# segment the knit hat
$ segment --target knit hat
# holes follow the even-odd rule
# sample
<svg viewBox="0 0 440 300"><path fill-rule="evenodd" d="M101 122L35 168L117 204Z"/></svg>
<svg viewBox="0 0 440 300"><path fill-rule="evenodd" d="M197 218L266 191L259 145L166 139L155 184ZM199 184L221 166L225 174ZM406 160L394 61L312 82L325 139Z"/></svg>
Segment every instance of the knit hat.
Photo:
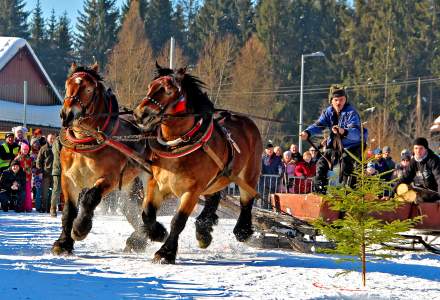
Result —
<svg viewBox="0 0 440 300"><path fill-rule="evenodd" d="M26 150L28 153L30 148L28 144L24 143L22 143L21 146L21 152L25 152Z"/></svg>
<svg viewBox="0 0 440 300"><path fill-rule="evenodd" d="M330 88L328 98L330 104L331 102L334 97L340 97L344 96L348 99L345 86L337 84L334 84L330 86Z"/></svg>
<svg viewBox="0 0 440 300"><path fill-rule="evenodd" d="M384 152L389 152L387 153L391 152L391 148L388 146L384 146L382 150Z"/></svg>
<svg viewBox="0 0 440 300"><path fill-rule="evenodd" d="M42 134L42 132L41 128L35 128L37 129L33 130L33 134L37 135L38 134Z"/></svg>
<svg viewBox="0 0 440 300"><path fill-rule="evenodd" d="M408 149L404 149L404 151L403 149L400 156L401 158L401 160L407 159L411 159L411 153Z"/></svg>
<svg viewBox="0 0 440 300"><path fill-rule="evenodd" d="M427 150L429 147L429 145L427 139L423 137L419 137L414 140L413 145L414 146L416 145L425 147Z"/></svg>
<svg viewBox="0 0 440 300"><path fill-rule="evenodd" d="M373 152L374 155L382 154L382 150L380 148L376 148Z"/></svg>
<svg viewBox="0 0 440 300"><path fill-rule="evenodd" d="M20 162L17 160L13 160L10 165L11 167L15 165L19 165L20 167Z"/></svg>
<svg viewBox="0 0 440 300"><path fill-rule="evenodd" d="M8 132L5 134L5 138L10 137L14 137L14 133L12 132Z"/></svg>
<svg viewBox="0 0 440 300"><path fill-rule="evenodd" d="M14 133L15 135L18 131L22 131L24 135L25 134L29 131L28 130L26 127L22 126L15 126L17 127L13 127L12 130Z"/></svg>
<svg viewBox="0 0 440 300"><path fill-rule="evenodd" d="M274 147L272 143L269 143L266 145L266 149L271 148L273 148Z"/></svg>

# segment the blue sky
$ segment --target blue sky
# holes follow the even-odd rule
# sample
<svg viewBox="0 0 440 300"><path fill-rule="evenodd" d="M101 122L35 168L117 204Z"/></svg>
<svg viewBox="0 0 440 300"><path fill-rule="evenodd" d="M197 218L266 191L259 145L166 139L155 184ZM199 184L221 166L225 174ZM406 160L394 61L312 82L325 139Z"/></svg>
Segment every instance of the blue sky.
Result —
<svg viewBox="0 0 440 300"><path fill-rule="evenodd" d="M70 1L62 0L40 0L40 1L45 19L49 17L52 9L54 9L57 17L62 15L66 10L70 19L72 27L74 27L76 23L76 20L78 16L78 11L83 11L83 0L68 0ZM36 7L37 0L25 0L26 4L26 10L31 11ZM118 0L116 1L118 8L124 3L124 0Z"/></svg>

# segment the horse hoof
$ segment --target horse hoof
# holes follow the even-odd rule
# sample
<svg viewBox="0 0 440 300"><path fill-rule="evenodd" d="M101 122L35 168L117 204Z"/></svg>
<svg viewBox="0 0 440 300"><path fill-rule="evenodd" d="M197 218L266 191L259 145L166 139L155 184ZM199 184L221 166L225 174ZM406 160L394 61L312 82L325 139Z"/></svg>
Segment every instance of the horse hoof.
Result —
<svg viewBox="0 0 440 300"><path fill-rule="evenodd" d="M158 264L175 264L175 257L170 257L172 256L166 257L164 256L158 252L157 251L152 260L153 263Z"/></svg>
<svg viewBox="0 0 440 300"><path fill-rule="evenodd" d="M204 233L196 232L196 238L199 244L199 246L201 249L205 249L208 248L212 241L212 235L209 233Z"/></svg>
<svg viewBox="0 0 440 300"><path fill-rule="evenodd" d="M74 241L81 241L85 239L92 228L92 219L88 217L84 217L80 219L76 218L73 224L71 232L71 235Z"/></svg>
<svg viewBox="0 0 440 300"><path fill-rule="evenodd" d="M235 227L233 231L234 234L236 238L239 242L244 242L249 239L250 235L251 237L253 233L254 232L251 227L247 228L239 228Z"/></svg>
<svg viewBox="0 0 440 300"><path fill-rule="evenodd" d="M59 242L55 242L52 247L51 252L52 254L57 256L64 255L69 255L71 254L73 249L69 247L69 248L64 246L60 243Z"/></svg>
<svg viewBox="0 0 440 300"><path fill-rule="evenodd" d="M133 233L127 240L126 243L126 247L124 248L124 252L128 252L129 253L133 251L136 252L141 252L145 251L146 247L148 244L147 240L138 234L137 233Z"/></svg>
<svg viewBox="0 0 440 300"><path fill-rule="evenodd" d="M153 228L145 228L146 233L150 240L156 242L164 242L167 237L168 237L168 233L164 226L158 222L157 222L151 227Z"/></svg>

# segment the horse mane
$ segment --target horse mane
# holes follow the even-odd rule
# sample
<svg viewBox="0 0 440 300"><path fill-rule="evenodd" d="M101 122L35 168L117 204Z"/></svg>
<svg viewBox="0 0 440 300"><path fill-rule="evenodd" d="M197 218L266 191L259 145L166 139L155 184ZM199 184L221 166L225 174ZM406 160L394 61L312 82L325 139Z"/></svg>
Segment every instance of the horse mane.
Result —
<svg viewBox="0 0 440 300"><path fill-rule="evenodd" d="M173 76L180 85L187 102L187 106L189 110L195 113L205 114L214 112L214 105L209 98L206 92L202 90L205 86L205 83L195 76L191 75L187 73L185 68L181 68L176 71L168 68L164 68L157 65L157 68L155 74L155 79L164 76Z"/></svg>
<svg viewBox="0 0 440 300"><path fill-rule="evenodd" d="M88 74L100 82L103 81L103 77L95 70L89 67L85 66L78 66L75 68L70 70L68 74L68 77L72 76L75 73L80 72L84 72Z"/></svg>

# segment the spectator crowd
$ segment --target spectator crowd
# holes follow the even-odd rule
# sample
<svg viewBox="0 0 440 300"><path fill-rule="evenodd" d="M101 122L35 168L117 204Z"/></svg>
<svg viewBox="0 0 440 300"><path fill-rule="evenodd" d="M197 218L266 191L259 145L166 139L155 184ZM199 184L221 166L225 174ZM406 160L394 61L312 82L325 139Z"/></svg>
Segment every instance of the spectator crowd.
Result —
<svg viewBox="0 0 440 300"><path fill-rule="evenodd" d="M0 204L3 211L15 210L15 212L32 212L34 207L37 212L44 213L50 213L51 216L56 217L58 206L60 202L60 174L59 159L55 159L59 162L54 166L54 156L59 158L59 141L54 134L49 134L44 137L41 128L33 130L29 140L27 137L28 129L22 126L13 127L11 132L6 132L4 141L0 146Z"/></svg>
<svg viewBox="0 0 440 300"><path fill-rule="evenodd" d="M275 146L271 143L267 143L262 158L262 178L260 181L260 193L264 185L269 192L293 193L300 194L314 192L313 187L313 179L316 175L316 164L321 153L313 147L306 151L302 154L298 152L298 148L296 144L292 144L288 150L283 152L283 149L279 146ZM396 184L403 182L409 177L416 183L422 184L423 178L417 178L424 175L416 171L413 177L411 174L410 165L411 159L416 163L420 164L421 160L414 156L414 153L408 149L402 149L399 158L396 162L392 157L390 146L384 146L382 149L378 148L367 150L367 158L369 161L367 165L366 171L368 175L376 175L386 181L391 181ZM418 138L421 142L416 140L416 144L426 144L427 153L433 153L429 148L424 138ZM269 180L267 179L274 177L278 180ZM327 175L331 177L333 170ZM434 166L434 174L437 167Z"/></svg>

